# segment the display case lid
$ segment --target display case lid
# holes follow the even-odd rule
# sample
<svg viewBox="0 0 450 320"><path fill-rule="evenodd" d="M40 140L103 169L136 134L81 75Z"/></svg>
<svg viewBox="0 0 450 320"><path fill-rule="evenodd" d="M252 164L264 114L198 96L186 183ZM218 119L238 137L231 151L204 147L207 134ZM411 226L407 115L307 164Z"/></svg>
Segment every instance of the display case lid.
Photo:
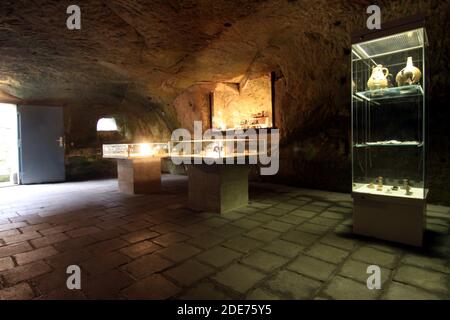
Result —
<svg viewBox="0 0 450 320"><path fill-rule="evenodd" d="M351 40L352 44L356 44L376 39L385 37L404 32L416 29L425 28L426 24L426 20L424 14L415 15L400 19L386 22L382 22L381 29L370 30L366 28L353 32L351 36Z"/></svg>
<svg viewBox="0 0 450 320"><path fill-rule="evenodd" d="M424 28L420 28L391 35L355 44L352 47L354 55L358 58L366 59L375 57L404 51L421 48L426 45L426 36Z"/></svg>

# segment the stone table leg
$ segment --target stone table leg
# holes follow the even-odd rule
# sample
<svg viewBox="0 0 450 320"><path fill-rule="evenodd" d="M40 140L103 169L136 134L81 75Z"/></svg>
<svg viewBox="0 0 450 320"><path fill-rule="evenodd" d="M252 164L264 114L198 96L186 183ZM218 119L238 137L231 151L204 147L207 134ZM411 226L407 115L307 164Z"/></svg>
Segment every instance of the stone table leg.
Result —
<svg viewBox="0 0 450 320"><path fill-rule="evenodd" d="M189 189L189 205L192 209L201 210L212 212L221 213L248 205L248 182L249 166L245 165L219 165L194 164L188 165Z"/></svg>
<svg viewBox="0 0 450 320"><path fill-rule="evenodd" d="M127 194L144 194L159 193L161 189L161 162L160 158L147 158L143 159L117 159L118 169L118 182L120 191Z"/></svg>

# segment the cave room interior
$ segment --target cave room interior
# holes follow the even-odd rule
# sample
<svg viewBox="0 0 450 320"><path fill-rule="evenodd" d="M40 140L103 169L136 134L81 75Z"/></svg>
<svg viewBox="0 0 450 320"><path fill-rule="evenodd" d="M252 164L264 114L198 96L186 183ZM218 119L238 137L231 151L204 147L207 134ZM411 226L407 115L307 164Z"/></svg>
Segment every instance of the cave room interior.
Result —
<svg viewBox="0 0 450 320"><path fill-rule="evenodd" d="M450 132L449 57L450 1L446 0L85 0L1 0L0 5L0 300L96 300L100 299L203 300L410 300L450 300Z"/></svg>

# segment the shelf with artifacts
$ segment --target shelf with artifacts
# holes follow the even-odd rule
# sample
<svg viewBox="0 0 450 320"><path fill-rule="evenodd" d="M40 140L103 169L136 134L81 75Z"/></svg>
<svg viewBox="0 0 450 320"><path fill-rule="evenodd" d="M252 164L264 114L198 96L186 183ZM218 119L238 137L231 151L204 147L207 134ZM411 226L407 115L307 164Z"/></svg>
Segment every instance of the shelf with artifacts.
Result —
<svg viewBox="0 0 450 320"><path fill-rule="evenodd" d="M103 158L122 159L140 158L155 157L163 157L168 155L169 148L168 143L135 143L131 144L105 144L102 146L103 154Z"/></svg>
<svg viewBox="0 0 450 320"><path fill-rule="evenodd" d="M244 129L251 129L249 128L257 129L270 128L271 126L271 120L269 117L268 113L266 111L262 111L256 114L252 114L250 118L241 120L240 123L233 128L227 129L229 130Z"/></svg>
<svg viewBox="0 0 450 320"><path fill-rule="evenodd" d="M355 95L362 99L369 101L375 101L391 99L404 99L410 97L423 96L424 92L421 85L413 84L415 85L410 85L398 87L392 87L381 89L369 90L360 92L356 92Z"/></svg>
<svg viewBox="0 0 450 320"><path fill-rule="evenodd" d="M383 185L379 186L376 182L374 183L365 184L359 183L355 183L353 187L353 192L356 192L364 194L379 195L391 197L396 197L401 198L422 200L424 192L426 193L429 191L422 188L410 186L388 185Z"/></svg>
<svg viewBox="0 0 450 320"><path fill-rule="evenodd" d="M174 141L169 141L169 155L174 158L189 158L193 159L197 158L208 161L208 159L213 159L211 160L234 158L256 156L260 154L258 147L259 139L241 138L232 138L226 139L206 139L196 140Z"/></svg>
<svg viewBox="0 0 450 320"><path fill-rule="evenodd" d="M389 140L387 141L382 141L372 142L360 143L354 144L354 147L359 148L380 147L409 147L413 146L417 147L421 147L423 146L423 142L415 141L403 141L393 140Z"/></svg>

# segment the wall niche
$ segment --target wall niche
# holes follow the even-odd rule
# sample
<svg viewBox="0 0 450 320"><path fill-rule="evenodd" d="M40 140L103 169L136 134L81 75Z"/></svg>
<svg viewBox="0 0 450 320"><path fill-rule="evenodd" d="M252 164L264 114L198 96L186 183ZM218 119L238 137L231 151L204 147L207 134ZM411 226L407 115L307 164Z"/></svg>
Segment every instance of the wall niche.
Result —
<svg viewBox="0 0 450 320"><path fill-rule="evenodd" d="M211 129L223 131L228 130L255 128L253 129L268 128L274 127L273 96L273 78L271 74L266 74L240 83L218 83L210 94L211 116Z"/></svg>

